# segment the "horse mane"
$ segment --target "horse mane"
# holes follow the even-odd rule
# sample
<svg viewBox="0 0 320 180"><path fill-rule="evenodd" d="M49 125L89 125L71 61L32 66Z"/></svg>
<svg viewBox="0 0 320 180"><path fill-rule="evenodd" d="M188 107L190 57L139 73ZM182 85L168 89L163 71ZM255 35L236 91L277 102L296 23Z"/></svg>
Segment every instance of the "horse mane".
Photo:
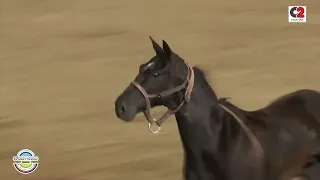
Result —
<svg viewBox="0 0 320 180"><path fill-rule="evenodd" d="M209 75L208 71L207 71L202 68L198 66L194 66L193 68L195 75L195 76L200 77L202 77L198 79L201 80L203 83L208 85L212 91L214 91L211 86L212 83L211 82L210 78L208 78L208 73Z"/></svg>
<svg viewBox="0 0 320 180"><path fill-rule="evenodd" d="M208 82L210 82L208 76L207 77L208 72L202 68L198 66L194 66L193 69L195 73L196 74L197 74L203 77L203 79L204 79Z"/></svg>
<svg viewBox="0 0 320 180"><path fill-rule="evenodd" d="M202 89L203 87L208 95L214 95L217 100L217 103L220 104L230 107L234 110L241 112L250 122L255 124L257 126L261 127L265 127L266 122L264 121L265 113L262 111L246 111L233 104L230 100L232 98L226 97L217 98L216 94L209 82L208 73L200 67L196 66L197 67L193 67L194 72L196 77L197 77L197 81L199 81L202 85L203 83Z"/></svg>
<svg viewBox="0 0 320 180"><path fill-rule="evenodd" d="M202 81L203 84L207 85L207 91L213 92L216 97L217 97L215 92L210 84L211 84L210 78L208 78L208 71L207 71L202 68L198 66L194 66L193 69L196 76L199 77L201 77L196 80ZM217 98L218 102L218 103L225 104L225 105L234 107L243 111L243 110L238 107L231 102L230 103L231 98L229 97L220 97L222 98Z"/></svg>
<svg viewBox="0 0 320 180"><path fill-rule="evenodd" d="M254 122L258 123L263 126L264 126L265 122L264 122L263 118L256 120L256 116L262 117L266 116L265 115L263 111L255 110L257 111L247 111L237 106L230 101L232 99L229 97L221 97L217 99L218 104L226 105L228 107L232 107L232 108L242 112L248 119L253 120L254 118ZM217 97L215 93L215 92L210 84L210 80L208 77L208 72L204 70L204 69L197 66L193 67L196 76L197 76L202 78L197 78L203 83L207 85L207 92L209 91L214 93L215 97Z"/></svg>
<svg viewBox="0 0 320 180"><path fill-rule="evenodd" d="M225 104L235 106L235 105L230 102L230 99L232 98L226 97L222 97L218 99L218 102L222 104Z"/></svg>
<svg viewBox="0 0 320 180"><path fill-rule="evenodd" d="M196 78L197 76L197 81L199 81L199 83L203 85L202 88L204 88L204 89L208 95L213 95L216 99L217 97L217 96L214 90L211 85L210 81L208 77L208 72L207 72L202 68L198 66L194 66L193 68L195 76Z"/></svg>
<svg viewBox="0 0 320 180"><path fill-rule="evenodd" d="M207 85L207 91L213 92L215 96L216 97L217 97L215 92L211 85L212 84L210 78L208 78L208 73L209 75L208 71L207 71L202 68L198 66L194 66L193 68L194 72L197 77L202 77L198 79L201 80L203 84ZM229 106L233 106L237 107L229 101L232 98L228 97L220 97L222 98L217 98L219 103L224 104L231 105Z"/></svg>

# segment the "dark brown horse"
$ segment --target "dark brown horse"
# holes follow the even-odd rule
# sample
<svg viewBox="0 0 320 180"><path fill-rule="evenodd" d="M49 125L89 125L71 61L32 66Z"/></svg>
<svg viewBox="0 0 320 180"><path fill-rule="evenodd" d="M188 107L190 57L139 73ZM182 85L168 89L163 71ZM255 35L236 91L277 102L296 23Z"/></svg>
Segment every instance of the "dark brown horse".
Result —
<svg viewBox="0 0 320 180"><path fill-rule="evenodd" d="M203 71L196 67L192 68L186 64L184 60L172 51L164 40L162 49L157 43L151 39L156 55L148 62L140 66L139 73L134 80L115 101L115 109L117 117L125 121L132 121L137 113L143 112L151 125L155 123L160 127L167 117L173 114L175 115L185 153L184 174L186 180L289 180L298 176L303 176L312 180L318 180L320 176L320 168L316 150L320 145L320 93L312 90L299 90L282 97L260 110L248 112L237 107L224 99L218 99L208 82ZM151 117L150 108L163 105L168 108L167 113L158 121Z"/></svg>

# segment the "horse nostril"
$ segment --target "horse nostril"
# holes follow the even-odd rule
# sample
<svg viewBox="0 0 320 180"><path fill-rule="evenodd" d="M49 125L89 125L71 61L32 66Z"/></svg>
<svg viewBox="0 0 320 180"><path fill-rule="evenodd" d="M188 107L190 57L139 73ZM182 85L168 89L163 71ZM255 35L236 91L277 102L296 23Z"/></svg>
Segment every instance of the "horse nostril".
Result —
<svg viewBox="0 0 320 180"><path fill-rule="evenodd" d="M125 109L123 105L120 107L120 113L124 113L125 111Z"/></svg>
<svg viewBox="0 0 320 180"><path fill-rule="evenodd" d="M118 118L122 117L125 113L126 109L124 105L122 104L116 104L115 111L116 109L116 114Z"/></svg>

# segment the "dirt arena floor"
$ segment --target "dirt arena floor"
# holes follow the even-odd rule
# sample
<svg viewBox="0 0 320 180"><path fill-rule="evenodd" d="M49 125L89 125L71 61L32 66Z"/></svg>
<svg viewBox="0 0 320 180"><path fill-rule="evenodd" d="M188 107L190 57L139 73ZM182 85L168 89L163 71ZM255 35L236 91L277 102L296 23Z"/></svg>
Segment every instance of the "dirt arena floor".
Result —
<svg viewBox="0 0 320 180"><path fill-rule="evenodd" d="M206 69L219 96L227 96L232 98L232 102L247 110L257 109L265 105L273 99L285 93L302 88L320 89L320 20L319 1L265 1L245 0L241 1L203 0L189 2L182 0L161 1L139 0L132 1L116 0L1 0L0 5L0 162L0 180L143 180L147 179L160 180L173 180L182 179L182 157L183 153L175 121L173 117L164 124L162 134L152 135L148 132L146 120L140 114L133 123L125 123L117 119L114 112L114 101L137 73L139 64L148 61L154 54L148 35L152 35L159 43L164 38L175 51L193 65L200 65ZM20 150L25 148L33 150L40 159L39 167L32 175L21 175L12 166L12 157ZM307 24L291 24L287 22L287 5L307 5ZM156 113L162 112L162 109L156 109Z"/></svg>

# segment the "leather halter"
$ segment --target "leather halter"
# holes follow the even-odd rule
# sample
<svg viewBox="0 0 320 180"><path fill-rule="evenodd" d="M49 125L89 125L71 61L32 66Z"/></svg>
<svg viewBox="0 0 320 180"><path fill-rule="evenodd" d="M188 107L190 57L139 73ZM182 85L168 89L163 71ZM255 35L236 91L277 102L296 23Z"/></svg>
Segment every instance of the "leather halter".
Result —
<svg viewBox="0 0 320 180"><path fill-rule="evenodd" d="M151 133L156 134L160 132L162 123L172 115L176 113L184 104L186 102L190 101L192 91L194 86L194 82L195 78L193 69L187 64L186 65L188 69L188 74L184 82L180 85L168 90L162 92L157 94L148 94L142 86L138 83L134 81L132 83L141 93L144 97L146 102L146 110L143 111L144 115L148 121L148 128ZM177 108L173 110L169 109L158 119L152 117L151 112L151 106L150 99L153 98L163 97L168 96L180 91L186 87L185 95L183 100ZM258 139L253 133L241 119L241 118L224 105L219 104L225 111L231 115L244 131L248 137L255 150L259 163L257 164L261 165L261 161L264 157L264 151ZM153 131L152 127L153 123L157 125L157 129Z"/></svg>
<svg viewBox="0 0 320 180"><path fill-rule="evenodd" d="M174 114L182 107L184 103L190 101L193 88L194 84L194 72L192 68L187 64L186 65L188 69L188 74L184 82L180 85L176 87L162 92L157 94L148 94L142 86L138 83L134 81L132 83L141 93L144 97L146 102L146 110L143 111L144 115L148 121L148 125L150 133L156 134L160 132L162 123L173 114ZM185 89L186 89L183 101L180 104L177 108L173 110L169 109L158 119L152 117L151 112L151 106L150 99L152 98L163 97L168 96L180 91L180 90ZM155 123L157 125L157 129L155 130L152 129L152 125Z"/></svg>

